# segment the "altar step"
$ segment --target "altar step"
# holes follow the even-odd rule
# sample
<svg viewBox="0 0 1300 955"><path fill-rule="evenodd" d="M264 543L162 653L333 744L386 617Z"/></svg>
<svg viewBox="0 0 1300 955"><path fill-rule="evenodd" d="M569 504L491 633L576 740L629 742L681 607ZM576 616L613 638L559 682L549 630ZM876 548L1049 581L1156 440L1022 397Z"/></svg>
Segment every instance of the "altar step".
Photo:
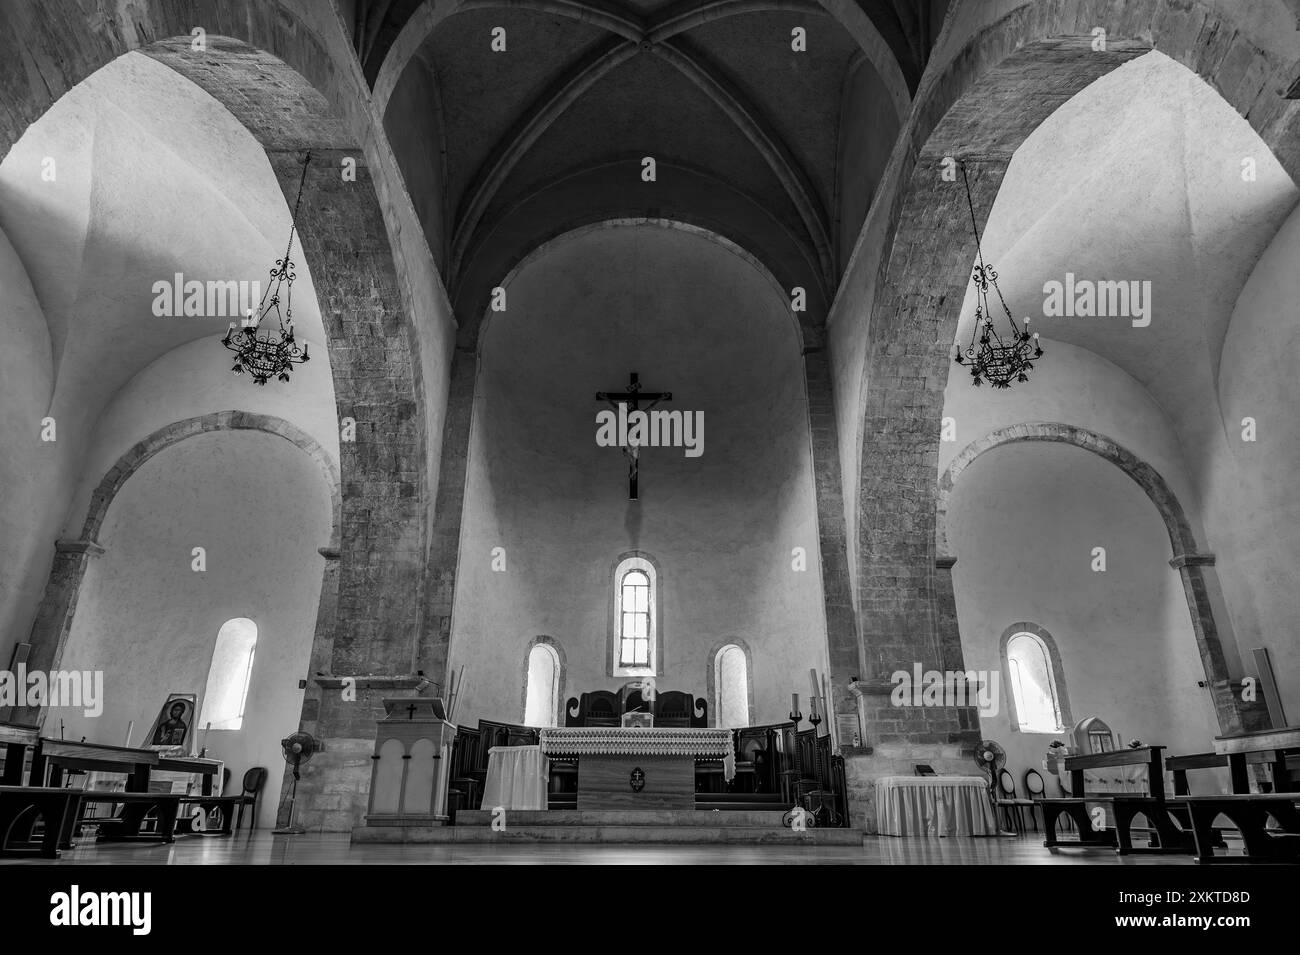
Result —
<svg viewBox="0 0 1300 955"><path fill-rule="evenodd" d="M695 807L697 811L710 811L714 810L731 811L768 810L784 812L791 808L791 804L782 800L778 794L723 793L719 794L703 793L695 793ZM576 793L550 793L548 800L549 811L576 811Z"/></svg>
<svg viewBox="0 0 1300 955"><path fill-rule="evenodd" d="M469 809L458 813L455 827L360 827L353 832L354 842L456 843L461 844L514 843L646 844L809 845L862 845L862 831L854 829L810 829L799 832L782 826L782 812L765 810L676 811L666 810L614 811L542 810L536 811L515 810L504 813L505 828L492 828L493 812Z"/></svg>

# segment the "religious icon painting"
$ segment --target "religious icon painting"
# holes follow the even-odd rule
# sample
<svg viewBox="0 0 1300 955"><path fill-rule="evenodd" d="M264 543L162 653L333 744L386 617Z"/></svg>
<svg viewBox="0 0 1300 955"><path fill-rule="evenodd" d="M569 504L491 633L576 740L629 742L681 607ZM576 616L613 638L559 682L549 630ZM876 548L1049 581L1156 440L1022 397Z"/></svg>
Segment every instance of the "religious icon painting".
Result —
<svg viewBox="0 0 1300 955"><path fill-rule="evenodd" d="M198 695L190 693L173 693L168 696L153 724L146 738L146 745L152 747L183 748L190 742Z"/></svg>

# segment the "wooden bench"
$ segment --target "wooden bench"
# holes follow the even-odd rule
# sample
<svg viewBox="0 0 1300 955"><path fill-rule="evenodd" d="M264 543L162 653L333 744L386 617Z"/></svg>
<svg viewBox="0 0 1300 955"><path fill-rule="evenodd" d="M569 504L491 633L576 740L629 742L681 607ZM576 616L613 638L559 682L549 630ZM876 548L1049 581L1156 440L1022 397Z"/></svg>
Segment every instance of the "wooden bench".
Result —
<svg viewBox="0 0 1300 955"><path fill-rule="evenodd" d="M181 814L176 827L177 834L189 834L210 835L227 837L233 835L233 823L237 810L243 803L243 798L238 796L180 795ZM199 831L193 827L193 817L185 814L186 807L197 806L203 810L205 821L211 820L215 812L221 820L221 825L217 829L205 828Z"/></svg>
<svg viewBox="0 0 1300 955"><path fill-rule="evenodd" d="M121 815L98 820L97 842L174 843L175 829L182 795L169 793L83 791L79 793L83 805L102 803L122 806ZM143 831L143 823L152 811L156 814L157 828L151 831Z"/></svg>
<svg viewBox="0 0 1300 955"><path fill-rule="evenodd" d="M1286 727L1214 738L1215 754L1227 757L1234 794L1247 794L1250 790L1249 776L1247 767L1248 759L1263 757L1272 767L1274 790L1279 793L1293 792L1295 788L1290 777L1287 764L1288 756L1300 753L1300 727Z"/></svg>
<svg viewBox="0 0 1300 955"><path fill-rule="evenodd" d="M1176 823L1165 796L1161 746L1146 746L1095 754L1064 757L1064 768L1071 773L1071 791L1078 796L1037 800L1044 817L1045 847L1076 846L1088 848L1110 848L1122 855L1133 853L1191 853L1194 847L1193 835ZM1146 794L1105 794L1085 795L1085 770L1132 765L1147 766L1148 790ZM1114 819L1114 829L1094 829L1088 803L1110 805ZM1138 815L1147 819L1153 828L1150 845L1134 846L1132 842L1132 824ZM1079 839L1065 842L1057 839L1056 824L1061 814L1067 815L1077 824Z"/></svg>
<svg viewBox="0 0 1300 955"><path fill-rule="evenodd" d="M77 815L82 793L72 790L50 787L0 786L0 856L59 858L59 848L69 836ZM37 819L44 821L43 832L38 840L32 836Z"/></svg>
<svg viewBox="0 0 1300 955"><path fill-rule="evenodd" d="M1297 809L1300 793L1273 793L1194 796L1180 796L1179 801L1189 809L1196 849L1196 862L1203 864L1226 863L1237 864L1291 862L1300 862L1300 813ZM1215 855L1217 829L1213 825L1220 815L1225 816L1241 833L1245 852L1243 856ZM1267 827L1270 818L1281 828L1280 832L1269 831Z"/></svg>

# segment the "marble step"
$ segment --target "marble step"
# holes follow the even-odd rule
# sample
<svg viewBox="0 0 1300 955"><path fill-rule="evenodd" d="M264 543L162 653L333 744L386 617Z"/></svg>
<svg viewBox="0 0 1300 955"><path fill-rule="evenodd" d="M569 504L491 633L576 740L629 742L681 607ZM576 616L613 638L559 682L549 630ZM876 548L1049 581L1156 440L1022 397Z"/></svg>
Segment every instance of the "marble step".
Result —
<svg viewBox="0 0 1300 955"><path fill-rule="evenodd" d="M507 826L611 826L632 827L655 826L770 828L782 828L783 810L695 810L505 810ZM457 827L490 826L494 817L491 810L462 810L456 814Z"/></svg>
<svg viewBox="0 0 1300 955"><path fill-rule="evenodd" d="M359 827L353 830L352 841L356 843L453 844L522 844L535 843L688 845L697 844L815 846L862 846L863 832L855 829L814 829L797 832L779 827L643 825L632 826L622 825L597 826L587 825L533 826L515 825L499 831L485 826L456 826L444 827Z"/></svg>

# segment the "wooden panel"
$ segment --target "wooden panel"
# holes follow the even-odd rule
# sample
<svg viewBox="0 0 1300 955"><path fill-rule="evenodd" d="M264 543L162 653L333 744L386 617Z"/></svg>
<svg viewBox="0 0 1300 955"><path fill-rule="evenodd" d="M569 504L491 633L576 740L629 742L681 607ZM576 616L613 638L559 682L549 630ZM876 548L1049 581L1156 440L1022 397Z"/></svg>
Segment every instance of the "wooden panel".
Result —
<svg viewBox="0 0 1300 955"><path fill-rule="evenodd" d="M579 758L577 810L622 809L630 810L694 809L695 757L583 755ZM639 767L644 774L644 785L639 793L630 788L632 771Z"/></svg>
<svg viewBox="0 0 1300 955"><path fill-rule="evenodd" d="M1137 765L1158 763L1163 746L1146 746L1093 754L1064 757L1065 768L1070 771L1129 765Z"/></svg>
<svg viewBox="0 0 1300 955"><path fill-rule="evenodd" d="M1289 750L1300 749L1300 726L1267 730L1225 737L1216 737L1214 744L1216 753L1227 754L1254 752L1273 749Z"/></svg>

